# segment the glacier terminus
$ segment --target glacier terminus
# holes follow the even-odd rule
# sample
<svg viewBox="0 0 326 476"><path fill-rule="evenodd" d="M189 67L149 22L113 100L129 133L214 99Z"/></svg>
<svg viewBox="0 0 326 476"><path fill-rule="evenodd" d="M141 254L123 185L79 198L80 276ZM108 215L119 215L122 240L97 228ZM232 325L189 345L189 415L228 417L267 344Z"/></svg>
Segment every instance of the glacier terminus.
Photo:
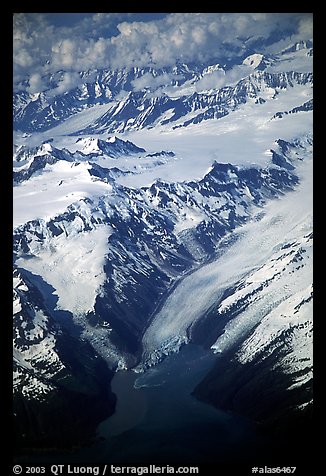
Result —
<svg viewBox="0 0 326 476"><path fill-rule="evenodd" d="M239 463L278 461L276 466L304 463L312 429L313 335L313 54L311 14L178 13L162 14L44 14L20 13L14 15L13 186L13 377L15 450L17 462L55 462L69 451L72 459L111 462L186 464L232 463L232 448L237 448ZM48 35L43 45L39 40L44 32Z"/></svg>

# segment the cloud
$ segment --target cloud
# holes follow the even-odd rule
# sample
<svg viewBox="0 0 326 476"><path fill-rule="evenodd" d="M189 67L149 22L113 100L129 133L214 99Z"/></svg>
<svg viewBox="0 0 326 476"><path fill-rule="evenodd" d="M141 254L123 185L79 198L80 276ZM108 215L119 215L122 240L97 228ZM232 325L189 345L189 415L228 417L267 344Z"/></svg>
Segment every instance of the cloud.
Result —
<svg viewBox="0 0 326 476"><path fill-rule="evenodd" d="M59 81L57 86L48 92L47 93L47 97L51 97L62 94L69 91L74 88L79 86L81 84L82 80L79 74L74 72L73 73L69 72L65 72Z"/></svg>
<svg viewBox="0 0 326 476"><path fill-rule="evenodd" d="M307 14L302 17L299 22L298 33L299 39L307 40L312 38L313 36L313 19L311 15Z"/></svg>
<svg viewBox="0 0 326 476"><path fill-rule="evenodd" d="M123 90L122 90L115 96L115 100L120 101L122 101L126 99L130 94L130 92Z"/></svg>
<svg viewBox="0 0 326 476"><path fill-rule="evenodd" d="M208 73L204 76L196 83L195 88L197 92L200 92L212 89L220 89L225 86L231 85L248 76L253 70L250 66L244 65L237 65L230 69L226 71L220 70L216 70Z"/></svg>
<svg viewBox="0 0 326 476"><path fill-rule="evenodd" d="M183 75L164 73L160 75L156 76L149 72L148 72L132 81L131 82L132 86L135 91L139 91L145 89L155 90L161 86L165 86L174 84L178 79L183 79Z"/></svg>
<svg viewBox="0 0 326 476"><path fill-rule="evenodd" d="M152 14L134 14L102 13L85 15L82 19L69 25L69 13L65 14L65 26L51 25L51 14L22 13L14 15L14 79L16 83L24 78L30 80L29 87L36 91L38 83L43 88L41 77L61 71L71 74L100 68L117 69L149 66L159 68L173 65L177 62L207 62L249 54L248 49L259 40L261 49L275 41L301 36L307 39L312 37L312 15L299 13L172 13L159 18L152 19ZM150 82L149 87L161 87L156 83L159 79L147 77L142 81L146 88L146 81ZM217 73L205 82L218 80ZM134 83L133 88L142 88L142 82ZM74 81L65 80L68 85Z"/></svg>
<svg viewBox="0 0 326 476"><path fill-rule="evenodd" d="M268 39L274 36L280 37L299 33L299 29L308 35L312 17L299 14L255 13L226 13L222 14L214 13L172 13L162 20L150 23L136 22L124 22L117 26L121 33L112 39L112 44L116 49L111 57L116 65L123 60L129 66L150 64L160 67L173 64L177 61L207 61L221 57L244 55L246 48L246 42L259 38L262 45L262 38ZM120 58L115 54L120 51Z"/></svg>
<svg viewBox="0 0 326 476"><path fill-rule="evenodd" d="M197 92L199 92L212 89L219 89L225 85L226 83L226 75L224 71L217 70L219 71L214 71L211 73L207 74L196 83L195 88Z"/></svg>
<svg viewBox="0 0 326 476"><path fill-rule="evenodd" d="M42 78L40 74L41 73L32 73L30 76L29 80L29 84L28 91L32 94L42 92L47 89L48 86Z"/></svg>
<svg viewBox="0 0 326 476"><path fill-rule="evenodd" d="M115 25L128 14L100 14L90 15L72 27L58 27L50 24L51 14L27 13L14 14L13 27L13 69L15 85L24 79L35 81L35 77L31 78L32 74L49 75L62 70L68 72L75 72L109 66L109 56L110 38L101 38L98 34L111 31L118 32ZM62 15L67 20L71 14L67 13Z"/></svg>
<svg viewBox="0 0 326 476"><path fill-rule="evenodd" d="M103 38L96 39L74 39L67 38L58 40L54 43L51 50L52 52L51 61L47 69L52 72L60 70L80 72L89 70L89 69L109 67L110 61L110 46L109 41Z"/></svg>
<svg viewBox="0 0 326 476"><path fill-rule="evenodd" d="M159 21L150 23L136 22L124 22L118 25L120 34L112 38L113 52L112 58L115 65L122 61L129 66L149 64L160 67L170 64L174 64L177 60L186 62L191 61L207 61L212 58L240 55L244 54L246 41L253 38L268 38L277 33L279 35L285 32L293 34L297 32L303 18L300 14L248 13L235 14L229 13L224 14L210 13L174 13ZM116 51L120 51L120 58L116 56Z"/></svg>

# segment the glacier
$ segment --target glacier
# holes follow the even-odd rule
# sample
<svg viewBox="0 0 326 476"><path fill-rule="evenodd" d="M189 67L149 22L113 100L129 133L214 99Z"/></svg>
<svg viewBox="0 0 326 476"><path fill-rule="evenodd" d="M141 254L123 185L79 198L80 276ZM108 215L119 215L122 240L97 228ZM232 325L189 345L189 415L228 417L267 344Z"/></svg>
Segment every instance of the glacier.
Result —
<svg viewBox="0 0 326 476"><path fill-rule="evenodd" d="M168 298L145 332L143 340L145 352L149 353L160 348L160 343L163 342L162 347L173 349L173 343L177 340L177 349L180 342L187 341L188 331L196 320L200 319L212 307L221 301L217 308L222 312L235 300L239 300L247 293L253 293L254 287L241 287L239 292L233 291L232 296L223 300L223 295L228 288L247 277L244 282L255 283L255 288L265 281L271 280L275 274L279 274L286 263L282 260L279 267L270 271L266 263L277 259L277 250L281 250L285 244L312 232L312 176L311 147L309 143L305 154L307 162L300 167L302 180L296 190L268 203L264 208L263 217L254 218L233 232L234 241L217 260L202 267L185 278ZM223 335L212 347L221 352L233 343L237 336L244 334L251 328L255 327L264 314L264 310L259 309L251 302L246 313L240 315L235 323L232 319L226 327ZM310 261L309 271L305 268L302 274L303 282L290 280L289 276L284 276L284 284L277 283L275 293L268 287L268 294L262 307L266 307L266 315L275 307L276 299L281 301L287 297L282 295L283 287L290 296L312 283L312 265ZM264 333L256 340L263 339ZM167 346L170 339L171 345Z"/></svg>
<svg viewBox="0 0 326 476"><path fill-rule="evenodd" d="M72 388L79 388L78 400L82 408L90 393L109 403L109 413L114 412L114 397L100 382L109 382L114 372L125 368L142 372L191 341L213 350L230 364L229 401L218 400L218 366L196 389L198 397L232 410L232 391L245 391L235 383L242 368L245 380L257 365L259 377L267 371L281 376L280 395L297 395L288 406L293 411L307 412L312 402L310 391L298 393L300 389L310 389L312 378L312 205L313 105L312 44L306 43L285 49L274 55L251 54L240 60L241 76L220 88L201 89L215 73L228 76L231 70L220 64L180 65L173 70L174 83L154 90L134 87L149 72L154 78L167 72L137 68L120 71L98 70L93 79L48 103L46 92L36 96L16 91L14 101L15 120L13 165L14 245L14 390L20 415L23 407L35 415L58 395L70 405L73 398ZM68 359L67 349L76 346L76 352ZM242 409L259 420L250 406ZM35 424L35 434L43 430ZM41 433L30 441L40 441Z"/></svg>

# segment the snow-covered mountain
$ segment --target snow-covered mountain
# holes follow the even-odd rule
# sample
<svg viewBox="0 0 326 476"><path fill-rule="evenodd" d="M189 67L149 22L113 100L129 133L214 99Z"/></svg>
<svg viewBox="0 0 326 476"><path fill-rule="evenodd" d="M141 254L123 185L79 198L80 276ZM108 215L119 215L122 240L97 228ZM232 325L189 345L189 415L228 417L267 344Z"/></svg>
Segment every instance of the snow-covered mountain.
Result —
<svg viewBox="0 0 326 476"><path fill-rule="evenodd" d="M110 381L112 373L88 343L78 339L76 332L67 332L50 316L42 294L51 291L48 285L39 277L36 287L28 271L15 268L13 275L14 292L13 297L13 319L14 335L13 374L15 447L19 448L32 445L36 447L46 446L67 447L77 443L81 443L92 436L99 421L113 413L116 399L102 379ZM82 410L87 407L89 412L86 416Z"/></svg>
<svg viewBox="0 0 326 476"><path fill-rule="evenodd" d="M294 186L298 178L288 171L277 167L262 169L240 169L230 164L215 164L201 181L171 184L157 180L153 185L136 190L108 182L108 174L101 175L90 165L86 166L90 182L109 188L104 196L88 198L69 206L65 212L58 214L49 220L33 220L15 229L14 248L18 265L37 275L41 275L59 293L59 303L75 315L93 313L86 318L105 323L117 333L125 348L137 349L137 337L142 335L144 326L154 310L161 293L166 290L176 278L213 255L220 238L248 219L256 207L264 204L267 199L276 196ZM60 269L55 272L55 263L65 261L69 272L62 277ZM89 267L95 258L104 268L104 273L94 265L94 271ZM80 267L74 262L84 260ZM90 264L84 254L90 254ZM124 339L124 332L129 332L128 337ZM77 279L77 274L85 274ZM122 314L123 322L118 321ZM85 280L86 290L82 286Z"/></svg>
<svg viewBox="0 0 326 476"><path fill-rule="evenodd" d="M98 159L113 159L122 155L125 156L144 153L145 149L138 147L130 141L124 141L114 136L105 141L97 138L87 137L76 141L76 151L73 153L66 149L60 149L53 147L51 143L45 141L41 146L35 147L19 146L14 154L14 167L13 178L16 183L22 182L29 179L33 175L38 174L48 165L52 165L60 161L75 162L74 166L78 165L80 161L89 162L98 162Z"/></svg>
<svg viewBox="0 0 326 476"><path fill-rule="evenodd" d="M75 114L88 108L101 105L107 105L107 112L87 132L102 130L105 126L109 132L121 132L130 128L149 127L158 122L167 123L176 121L184 116L184 125L190 123L186 114L190 115L191 122L196 123L204 119L221 117L238 104L249 99L258 101L262 101L269 88L278 87L285 88L287 84L311 81L311 74L312 69L306 66L306 58L313 53L311 42L298 42L277 55L264 56L258 52L243 59L244 70L234 75L237 65L226 61L223 67L219 64L178 64L170 68L136 68L120 70L99 70L80 73L82 85L62 94L54 96L51 90L36 94L17 91L14 95L14 123L15 129L27 132L50 129ZM217 71L231 85L220 89L218 80L211 81ZM64 72L47 78L54 90ZM203 93L209 84L209 94L195 94L199 90ZM285 73L279 76L272 75L276 71ZM285 62L289 64L289 69L283 67ZM161 86L153 88L152 83ZM236 80L238 76L240 80L238 85ZM198 115L191 114L198 110ZM251 78L248 73L254 73Z"/></svg>
<svg viewBox="0 0 326 476"><path fill-rule="evenodd" d="M195 390L195 394L200 398L222 408L238 412L260 421L262 425L272 430L277 434L282 430L286 431L288 425L299 430L308 429L311 416L313 397L312 387L313 375L313 343L312 233L308 232L295 240L287 241L273 253L265 265L249 274L246 278L241 280L231 292L226 293L216 306L206 317L212 328L212 322L220 321L215 338L218 337L212 348L221 354L215 366ZM194 334L199 331L202 339L203 322L193 330ZM309 230L305 222L302 232Z"/></svg>
<svg viewBox="0 0 326 476"><path fill-rule="evenodd" d="M296 85L304 85L312 82L312 73L291 73L278 74L257 72L240 81L234 86L226 86L216 91L207 94L195 92L189 96L183 96L176 98L165 95L149 99L147 93L131 93L121 102L111 108L92 125L78 132L81 133L100 133L105 131L122 133L129 130L152 127L160 125L172 124L172 128L186 127L190 124L196 124L209 119L219 119L249 100L257 104L265 103L267 97L277 94L277 90L281 90Z"/></svg>
<svg viewBox="0 0 326 476"><path fill-rule="evenodd" d="M58 401L57 408L68 409L75 391L83 408L86 396L108 401L111 413L115 401L99 383L105 374L109 381L113 370L134 367L141 372L190 341L209 347L221 355L220 361L196 390L196 395L218 406L239 411L261 420L282 418L283 411L308 413L311 403L312 357L312 181L312 44L301 43L270 56L255 53L232 64L178 65L171 69L79 72L86 84L56 97L45 91L35 96L17 91L14 102L14 346L16 411L19 435L23 433L26 420L21 418L22 412L45 415L40 421L48 423L47 402ZM279 392L254 412L246 387L256 388L273 369ZM35 424L24 444L34 444L43 436L43 424ZM230 372L221 383L215 375L230 362ZM91 417L91 428L102 416L100 410ZM245 395L239 405L233 395ZM59 79L52 77L54 89ZM278 408L271 412L273 401ZM219 399L221 388L225 399Z"/></svg>
<svg viewBox="0 0 326 476"><path fill-rule="evenodd" d="M14 92L14 124L17 129L30 132L38 130L45 130L61 122L76 113L95 105L112 104L119 102L119 97L125 95L127 91L134 91L134 82L146 85L148 81L138 82L143 78L164 78L161 84L165 84L169 75L169 85L176 85L192 83L199 79L209 71L206 65L188 64L179 64L171 68L164 68L156 69L135 67L131 69L115 70L100 70L80 72L82 84L70 91L53 96L51 89L37 94L32 94L25 92ZM47 80L55 90L64 73L64 71L48 76Z"/></svg>

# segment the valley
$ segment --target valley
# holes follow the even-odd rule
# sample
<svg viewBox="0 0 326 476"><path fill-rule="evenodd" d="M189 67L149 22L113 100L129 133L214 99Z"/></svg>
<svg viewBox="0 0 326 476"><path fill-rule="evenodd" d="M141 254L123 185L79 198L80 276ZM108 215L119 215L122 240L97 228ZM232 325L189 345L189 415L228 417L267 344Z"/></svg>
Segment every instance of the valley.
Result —
<svg viewBox="0 0 326 476"><path fill-rule="evenodd" d="M219 458L226 463L235 447L245 462L252 458L256 446L267 459L275 450L286 456L276 436L282 432L282 444L288 439L295 441L289 454L294 455L298 428L311 429L313 362L313 263L313 160L313 50L311 41L298 41L263 54L250 50L226 60L213 59L155 67L102 68L75 73L76 85L60 94L58 87L67 77L63 71L42 77L52 87L33 94L21 84L14 96L13 176L14 338L14 404L16 461L68 460L62 451L76 449L68 456L76 461L113 459L143 462L146 451L162 463L169 453L177 465L193 452L192 462L213 460L214 446L219 446ZM189 436L183 448L182 440L192 424L205 438L200 442ZM134 395L136 408L130 409L128 397ZM162 443L160 431L172 444ZM58 436L62 426L66 438ZM133 449L134 438L140 441Z"/></svg>

